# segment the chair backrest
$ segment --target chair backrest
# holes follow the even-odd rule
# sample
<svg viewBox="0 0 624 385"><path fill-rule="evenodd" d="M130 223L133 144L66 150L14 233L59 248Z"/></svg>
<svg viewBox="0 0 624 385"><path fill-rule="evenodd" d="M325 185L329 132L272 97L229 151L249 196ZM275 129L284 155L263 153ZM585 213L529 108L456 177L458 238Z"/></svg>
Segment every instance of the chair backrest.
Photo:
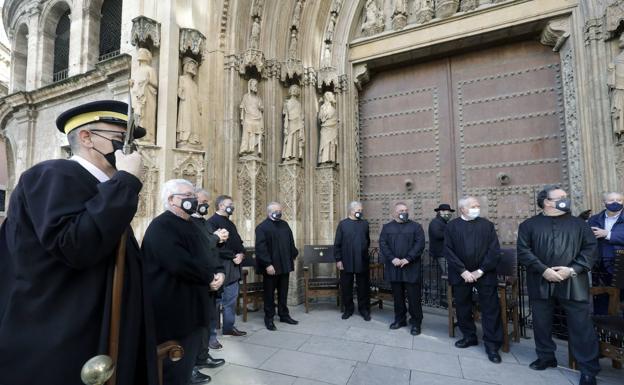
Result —
<svg viewBox="0 0 624 385"><path fill-rule="evenodd" d="M241 267L254 267L256 266L255 259L255 249L252 247L248 247L246 248L245 249L245 253L244 258L241 264Z"/></svg>
<svg viewBox="0 0 624 385"><path fill-rule="evenodd" d="M517 257L515 248L511 249L506 248L501 250L501 257L496 269L497 275L500 275L510 277L515 277L517 274Z"/></svg>
<svg viewBox="0 0 624 385"><path fill-rule="evenodd" d="M304 265L316 264L321 263L335 263L334 252L334 245L305 245L304 248L303 258L304 260Z"/></svg>

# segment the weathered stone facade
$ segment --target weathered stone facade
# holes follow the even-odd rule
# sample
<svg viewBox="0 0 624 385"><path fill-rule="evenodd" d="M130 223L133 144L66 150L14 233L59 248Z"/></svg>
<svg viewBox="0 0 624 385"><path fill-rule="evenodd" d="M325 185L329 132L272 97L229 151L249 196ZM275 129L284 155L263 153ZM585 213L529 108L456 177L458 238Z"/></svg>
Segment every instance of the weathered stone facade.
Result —
<svg viewBox="0 0 624 385"><path fill-rule="evenodd" d="M100 98L127 100L131 70L136 67L137 48L149 47L158 80L158 92L155 143L144 146L146 174L141 206L135 220L139 238L152 217L162 210L157 189L167 179L181 176L201 185L215 196L221 193L231 194L239 208L235 219L249 247L253 243L253 228L264 215L264 207L269 201L284 199L287 220L292 221L298 245L330 242L338 220L345 215L346 204L359 195L358 94L370 79L385 68L475 50L520 39L539 41L560 55L561 106L564 110L568 184L577 208L599 208L602 191L624 189L624 149L613 131L609 68L621 51L618 45L624 19L624 1L542 0L451 0L445 1L395 0L228 0L164 2L152 0L125 1L122 16L120 56L98 62L99 11L104 0L5 0L3 19L10 40L12 56L9 95L0 100L0 126L7 145L9 190L26 168L45 159L66 156L65 139L51 124L59 112L77 103ZM198 148L177 148L178 79L182 73L182 59L188 55L197 61L198 108L202 111ZM260 157L239 157L241 138L240 104L251 78L258 80L258 96L263 102L264 141ZM305 128L303 158L293 163L282 163L283 107L291 84L298 84ZM60 10L71 9L71 21L68 78L54 83L49 68L52 54L48 33L51 24L57 22ZM318 113L326 91L335 94L338 128L336 163L318 165L319 129ZM292 299L298 301L301 292L293 290ZM301 273L292 276L300 288ZM191 36L206 36L205 41Z"/></svg>

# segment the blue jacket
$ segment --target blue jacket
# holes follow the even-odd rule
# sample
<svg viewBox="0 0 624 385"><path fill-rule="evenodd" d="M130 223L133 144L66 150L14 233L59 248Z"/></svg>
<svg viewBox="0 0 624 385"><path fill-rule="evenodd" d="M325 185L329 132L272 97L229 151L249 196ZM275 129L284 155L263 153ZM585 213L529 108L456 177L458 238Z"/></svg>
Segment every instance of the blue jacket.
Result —
<svg viewBox="0 0 624 385"><path fill-rule="evenodd" d="M598 256L597 262L601 263L609 274L613 274L615 251L620 249L624 249L624 218L623 211L618 218L611 230L611 235L609 240L602 238L598 238L598 246L597 250ZM599 213L589 218L588 223L591 227L605 228L605 209Z"/></svg>

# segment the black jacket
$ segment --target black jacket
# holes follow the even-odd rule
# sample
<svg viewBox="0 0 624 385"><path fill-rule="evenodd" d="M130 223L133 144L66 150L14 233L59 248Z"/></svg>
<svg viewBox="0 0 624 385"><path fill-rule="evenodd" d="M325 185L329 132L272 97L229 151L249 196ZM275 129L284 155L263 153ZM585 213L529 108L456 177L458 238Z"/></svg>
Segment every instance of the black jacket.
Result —
<svg viewBox="0 0 624 385"><path fill-rule="evenodd" d="M255 234L255 243L256 265L257 272L264 273L266 268L272 264L277 274L286 274L294 270L294 260L298 254L298 250L296 249L293 234L287 222L282 220L274 221L267 218L256 227Z"/></svg>
<svg viewBox="0 0 624 385"><path fill-rule="evenodd" d="M368 250L370 245L369 228L368 222L364 220L354 220L347 218L341 221L337 227L334 244L334 253L336 261L341 261L345 272L354 273L361 273L368 270L369 266L369 255Z"/></svg>
<svg viewBox="0 0 624 385"><path fill-rule="evenodd" d="M597 241L590 228L584 220L567 214L559 216L547 216L540 214L526 220L520 224L518 232L517 247L518 262L527 267L527 281L528 293L531 298L545 299L553 297L578 301L589 301L589 277L588 273L594 263ZM560 283L550 283L541 276L548 267L565 266L571 267L578 273L577 277L572 277Z"/></svg>
<svg viewBox="0 0 624 385"><path fill-rule="evenodd" d="M393 282L402 282L417 283L422 281L421 264L421 258L425 245L425 237L423 228L419 223L411 221L400 223L393 220L383 226L380 236L379 243L381 260L383 261L385 274L384 277L386 281ZM411 262L403 267L395 267L391 262L393 258L406 259Z"/></svg>
<svg viewBox="0 0 624 385"><path fill-rule="evenodd" d="M126 253L117 380L118 385L156 384L157 379L154 329L150 303L145 285L144 267L137 244L129 225L136 212L141 182L134 175L119 171L108 181L101 183L77 162L70 160L53 160L40 163L23 173L11 196L7 218L0 229L0 383L8 385L47 383L52 384L81 385L80 372L82 365L96 354L108 354L108 340L113 272L117 245L124 231L129 230Z"/></svg>
<svg viewBox="0 0 624 385"><path fill-rule="evenodd" d="M444 240L444 234L447 223L438 213L435 218L433 218L429 225L428 229L429 241L429 255L434 258L443 258Z"/></svg>
<svg viewBox="0 0 624 385"><path fill-rule="evenodd" d="M225 273L226 277L224 286L240 280L241 276L241 266L234 264L233 260L236 254L243 253L245 252L242 240L234 223L227 217L225 217L216 213L207 220L212 226L212 227L217 229L221 228L225 229L229 232L229 236L227 240L219 250L219 256L221 259L225 269Z"/></svg>

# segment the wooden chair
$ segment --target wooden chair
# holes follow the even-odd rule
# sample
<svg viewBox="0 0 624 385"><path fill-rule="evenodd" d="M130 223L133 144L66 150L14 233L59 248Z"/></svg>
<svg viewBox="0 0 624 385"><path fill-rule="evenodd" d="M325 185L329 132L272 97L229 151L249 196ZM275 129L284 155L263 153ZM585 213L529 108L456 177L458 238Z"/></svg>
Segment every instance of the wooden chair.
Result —
<svg viewBox="0 0 624 385"><path fill-rule="evenodd" d="M509 352L509 320L511 320L513 329L511 335L514 342L519 342L520 335L519 316L519 288L517 274L517 261L515 249L501 249L501 258L496 270L498 281L498 293L501 311L501 318L503 330L503 344L501 348L502 352ZM448 325L449 337L455 337L456 313L454 305L452 286L448 282L448 275L443 275L442 279L447 280ZM473 313L476 322L480 319L479 311L475 308Z"/></svg>
<svg viewBox="0 0 624 385"><path fill-rule="evenodd" d="M172 362L176 362L182 359L184 355L184 350L177 341L170 340L163 343L157 346L157 363L158 377L159 385L163 385L163 372L164 360L167 359L171 360Z"/></svg>
<svg viewBox="0 0 624 385"><path fill-rule="evenodd" d="M390 283L384 279L384 267L382 263L376 262L369 265L370 282L371 292L370 290L371 306L378 305L379 309L383 309L383 300L392 301L393 299L391 287Z"/></svg>
<svg viewBox="0 0 624 385"><path fill-rule="evenodd" d="M311 298L317 298L336 297L337 306L340 306L340 296L339 277L333 250L333 245L304 245L304 260L304 296L305 312L309 313L309 302ZM324 264L331 264L332 268L333 276L314 276L311 272L315 266L319 266Z"/></svg>
<svg viewBox="0 0 624 385"><path fill-rule="evenodd" d="M255 269L256 265L253 248L246 248L244 260L241 264L242 270L242 284L239 290L239 295L237 301L237 313L241 314L241 300L242 302L242 308L243 322L247 322L249 309L248 308L249 304L253 303L255 311L259 310L260 304L263 300L263 295L264 291L263 287L262 276L255 273Z"/></svg>
<svg viewBox="0 0 624 385"><path fill-rule="evenodd" d="M608 294L609 298L607 315L595 315L592 317L596 331L598 333L600 352L603 356L611 359L613 368L621 369L624 361L624 319L622 312L624 309L624 305L620 304L620 290L624 288L624 250L618 250L616 254L614 273L612 284L614 286L606 287L594 287L590 288L590 295ZM577 364L572 354L569 343L568 345L569 359L569 367L576 370Z"/></svg>

